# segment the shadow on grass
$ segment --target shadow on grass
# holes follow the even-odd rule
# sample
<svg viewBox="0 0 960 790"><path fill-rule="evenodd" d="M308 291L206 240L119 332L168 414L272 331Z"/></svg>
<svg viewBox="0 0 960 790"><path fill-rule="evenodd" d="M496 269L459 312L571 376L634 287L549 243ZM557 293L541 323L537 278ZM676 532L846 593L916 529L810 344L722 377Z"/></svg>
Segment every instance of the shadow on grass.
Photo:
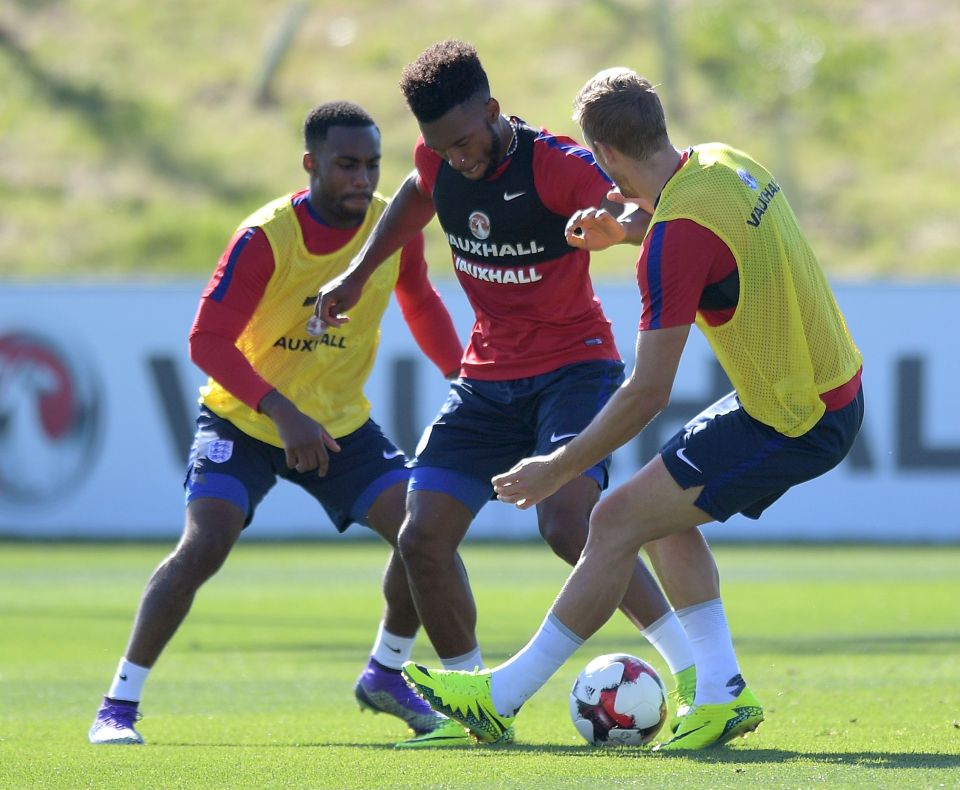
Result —
<svg viewBox="0 0 960 790"><path fill-rule="evenodd" d="M894 769L944 769L960 767L960 754L926 753L913 751L900 753L889 752L799 752L777 749L721 750L709 752L692 752L682 755L688 759L711 764L736 765L748 765L764 763L778 763L798 761L829 765L840 765ZM650 756L674 759L674 755L658 755L652 752Z"/></svg>
<svg viewBox="0 0 960 790"><path fill-rule="evenodd" d="M430 750L396 750L393 743L375 744L368 743L326 742L287 744L279 743L185 743L169 742L152 745L161 747L242 748L358 749L395 752L399 754L432 755L453 752L458 754L471 753L482 755L524 754L609 760L614 759L669 761L679 759L693 760L700 763L731 766L743 766L801 761L815 764L893 769L949 769L960 768L960 754L950 754L914 752L801 752L778 749L722 749L686 752L682 754L663 754L640 748L596 749L574 746L522 744L500 747L464 746Z"/></svg>

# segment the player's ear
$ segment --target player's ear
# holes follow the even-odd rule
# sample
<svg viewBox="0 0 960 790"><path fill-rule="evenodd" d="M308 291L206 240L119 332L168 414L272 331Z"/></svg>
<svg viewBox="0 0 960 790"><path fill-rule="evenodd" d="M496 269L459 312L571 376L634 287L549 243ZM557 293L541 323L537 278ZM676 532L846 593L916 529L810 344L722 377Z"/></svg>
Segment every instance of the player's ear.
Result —
<svg viewBox="0 0 960 790"><path fill-rule="evenodd" d="M308 173L313 173L315 162L313 155L309 151L305 151L302 158L302 165L304 170Z"/></svg>
<svg viewBox="0 0 960 790"><path fill-rule="evenodd" d="M591 146L595 153L599 154L603 161L608 162L616 158L616 154L615 149L603 142L599 141L594 141Z"/></svg>
<svg viewBox="0 0 960 790"><path fill-rule="evenodd" d="M493 123L498 119L501 113L499 102L496 98L492 97L486 102L485 109L489 123Z"/></svg>

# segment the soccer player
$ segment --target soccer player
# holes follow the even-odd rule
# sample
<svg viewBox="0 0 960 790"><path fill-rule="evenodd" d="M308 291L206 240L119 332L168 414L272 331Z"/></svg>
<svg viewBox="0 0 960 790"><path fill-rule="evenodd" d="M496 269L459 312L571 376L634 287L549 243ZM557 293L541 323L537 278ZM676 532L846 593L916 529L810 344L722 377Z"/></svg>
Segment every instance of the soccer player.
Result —
<svg viewBox="0 0 960 790"><path fill-rule="evenodd" d="M414 233L369 283L357 307L357 322L314 339L305 330L319 284L344 270L385 209L386 201L376 192L381 154L380 132L368 113L354 103L339 101L316 106L305 119L303 165L310 187L267 203L240 224L203 294L189 340L191 359L211 377L201 390L199 418L185 482L187 520L176 550L157 567L143 594L127 648L88 735L92 743L144 743L135 727L142 688L159 655L187 615L198 588L220 568L244 528L253 520L256 507L279 477L311 493L341 533L354 521L369 527L394 546L403 517L408 471L404 455L370 417L370 405L361 389L375 362L382 316L393 292L420 348L448 378L458 371L462 347L446 309L427 278L422 235ZM410 653L419 623L400 556L393 551L383 578L385 609L370 661L354 689L360 706L400 717L419 735L432 733L431 745L469 742L462 727L438 716L408 689L398 670Z"/></svg>
<svg viewBox="0 0 960 790"><path fill-rule="evenodd" d="M691 642L696 661L696 700L674 735L656 748L667 751L712 747L755 729L763 719L762 706L742 678L721 600L717 567L698 526L739 513L754 518L792 487L826 472L846 457L862 422L861 358L815 256L775 178L748 155L717 142L678 151L668 138L662 105L650 82L625 68L599 72L579 91L574 113L597 160L617 185L617 194L653 213L637 269L643 305L633 373L587 428L568 444L546 455L524 460L492 481L500 499L524 508L537 504L635 435L666 405L692 322L702 330L736 391L699 414L627 482L610 492L593 511L585 550L537 634L520 653L501 666L479 673L448 673L407 664L405 671L435 708L452 714L488 741L511 725L518 709L614 612L630 581L637 552L645 548ZM613 244L624 234L605 210L588 209L572 219L568 234L571 244Z"/></svg>
<svg viewBox="0 0 960 790"><path fill-rule="evenodd" d="M460 371L439 414L421 440L408 490L406 519L398 540L421 620L445 668L470 669L484 665L476 634L477 611L467 578L457 559L457 549L479 509L494 496L490 478L530 454L549 452L576 437L623 381L623 368L610 327L589 280L589 251L570 246L564 234L569 217L585 205L601 205L616 212L621 241L641 241L648 214L622 215L623 206L605 201L612 185L588 150L571 140L502 114L475 49L462 41L448 40L431 46L403 70L401 88L422 132L414 152L416 169L401 186L348 272L322 288L317 314L322 324L338 329L345 325L364 285L388 256L424 227L436 213L451 248L454 270L477 316ZM686 636L653 577L636 557L620 602L625 613L660 652L676 679L672 693L674 708L685 709L694 692L693 660ZM607 481L608 458L600 455L537 505L539 530L555 553L572 565L578 560L586 538L589 515Z"/></svg>

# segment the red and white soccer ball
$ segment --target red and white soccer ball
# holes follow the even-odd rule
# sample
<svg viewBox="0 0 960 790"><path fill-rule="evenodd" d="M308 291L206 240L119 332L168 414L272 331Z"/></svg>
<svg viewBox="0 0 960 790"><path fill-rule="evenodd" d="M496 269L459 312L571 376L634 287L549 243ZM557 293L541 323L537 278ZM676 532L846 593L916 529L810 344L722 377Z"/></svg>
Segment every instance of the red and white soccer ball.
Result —
<svg viewBox="0 0 960 790"><path fill-rule="evenodd" d="M653 739L663 725L667 717L666 693L662 682L656 671L645 661L627 654L607 654L593 659L578 676L571 691L569 702L571 719L578 732L588 742L596 746L643 745Z"/></svg>

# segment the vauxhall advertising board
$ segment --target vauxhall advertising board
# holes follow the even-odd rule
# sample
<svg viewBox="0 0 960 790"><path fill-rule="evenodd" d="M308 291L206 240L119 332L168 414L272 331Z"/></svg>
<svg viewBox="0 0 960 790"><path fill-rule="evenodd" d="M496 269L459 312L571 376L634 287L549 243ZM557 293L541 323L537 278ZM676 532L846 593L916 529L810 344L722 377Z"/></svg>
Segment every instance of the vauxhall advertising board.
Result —
<svg viewBox="0 0 960 790"><path fill-rule="evenodd" d="M172 538L179 533L183 518L183 480L196 409L197 388L206 378L189 361L186 338L202 287L201 282L172 285L68 286L0 284L0 535L29 537ZM960 421L952 419L954 394L960 390L960 371L952 333L944 331L945 319L960 300L960 287L879 283L836 286L837 297L864 357L865 420L861 434L849 457L832 473L789 492L756 522L740 517L705 529L712 540L807 540L960 541L960 516L952 503L960 481ZM447 384L418 349L394 304L384 320L379 359L366 388L375 419L409 452L444 400ZM663 439L730 387L698 329L693 329L669 406L644 432L614 453L610 484L621 483L655 453ZM249 538L336 536L322 509L303 493L281 481L261 504ZM597 288L630 371L640 307L636 288L627 285ZM481 511L470 534L475 537L536 538L534 515L493 501ZM462 338L467 337L473 318L455 284L440 287ZM355 526L347 535L362 535L367 531Z"/></svg>

